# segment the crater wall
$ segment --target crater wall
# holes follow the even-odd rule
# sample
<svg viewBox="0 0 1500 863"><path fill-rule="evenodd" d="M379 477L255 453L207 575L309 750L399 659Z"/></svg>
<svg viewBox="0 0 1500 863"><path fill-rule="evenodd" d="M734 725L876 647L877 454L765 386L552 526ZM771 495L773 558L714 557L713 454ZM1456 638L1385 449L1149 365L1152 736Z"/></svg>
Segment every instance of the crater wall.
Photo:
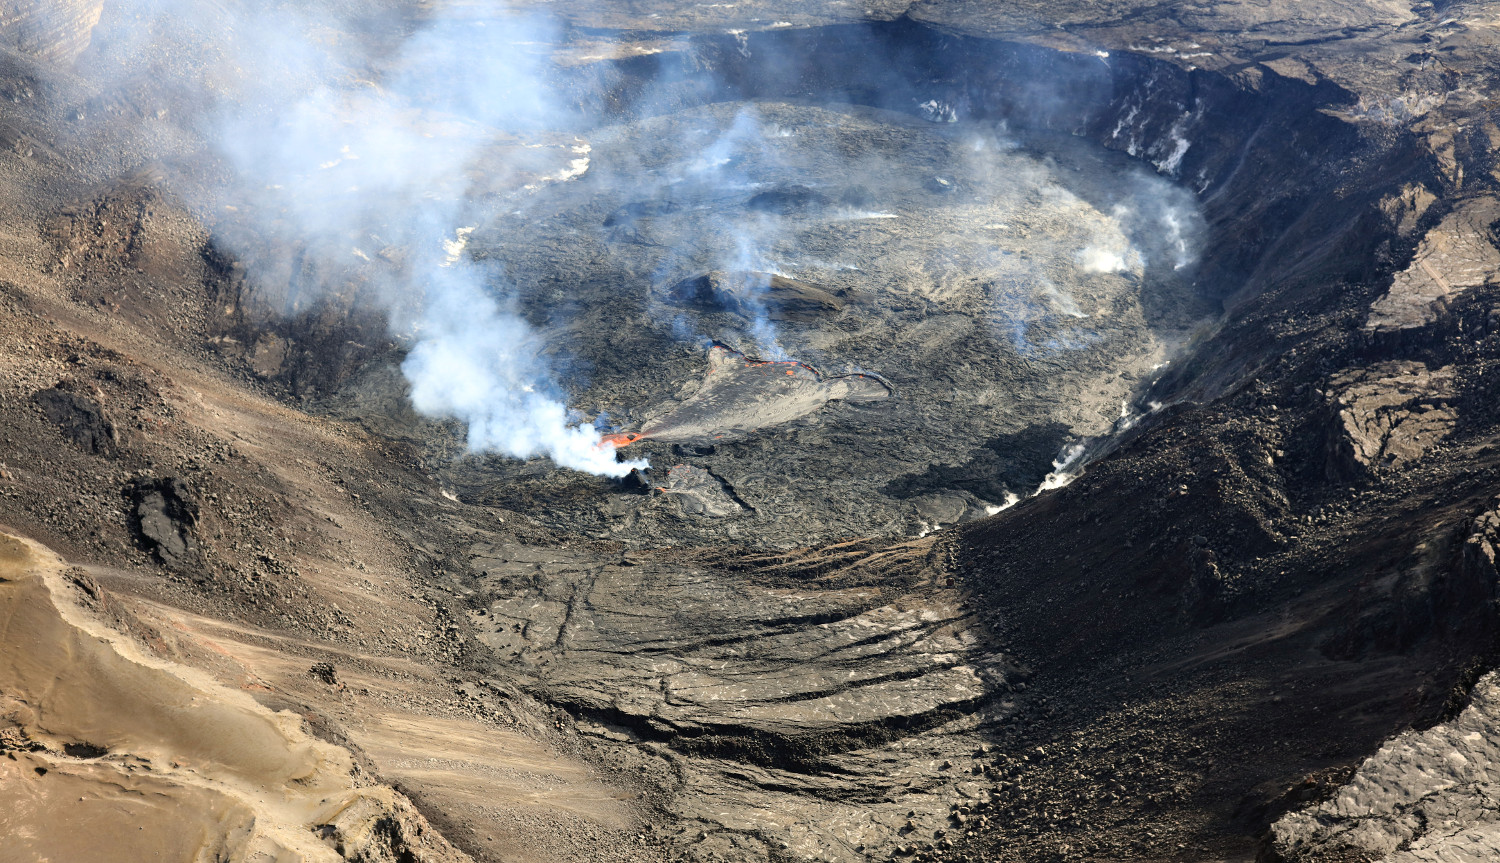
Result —
<svg viewBox="0 0 1500 863"><path fill-rule="evenodd" d="M104 6L103 0L4 0L0 5L0 44L41 59L58 63L71 63L89 46L94 26L98 23Z"/></svg>

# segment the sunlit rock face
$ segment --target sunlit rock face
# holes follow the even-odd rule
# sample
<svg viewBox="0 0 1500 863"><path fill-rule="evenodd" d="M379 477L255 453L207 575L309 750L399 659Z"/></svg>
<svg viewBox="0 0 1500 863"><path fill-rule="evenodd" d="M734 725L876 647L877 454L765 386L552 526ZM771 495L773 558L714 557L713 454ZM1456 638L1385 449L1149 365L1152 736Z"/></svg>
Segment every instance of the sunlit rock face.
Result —
<svg viewBox="0 0 1500 863"><path fill-rule="evenodd" d="M480 260L504 261L519 301L577 385L569 401L609 429L646 433L628 452L650 457L660 470L687 463L720 477L747 507L740 519L763 540L787 544L843 534L912 533L977 514L1032 491L1070 439L1107 433L1205 312L1191 280L1201 230L1192 197L1147 169L1072 139L1020 142L995 126L930 122L916 116L858 108L726 102L590 132L588 169L569 181L544 185L474 232L468 249ZM866 375L849 393L829 393L793 368L780 397L715 399L715 416L698 417L712 383L713 343L761 360L800 361L824 376ZM560 523L623 538L640 529L693 532L701 520L677 511L673 497L619 495L603 512L552 508ZM997 448L1018 457L1021 469L983 489L964 489L942 474ZM692 434L670 432L686 414L694 417ZM1029 434L1025 455L1005 441Z"/></svg>
<svg viewBox="0 0 1500 863"><path fill-rule="evenodd" d="M1469 290L1494 281L1496 271L1500 266L1500 253L1490 239L1489 228L1500 215L1500 201L1489 195L1471 201L1445 218L1422 238L1410 266L1395 275L1387 292L1372 304L1365 329L1380 332L1417 329L1435 322L1442 312Z"/></svg>
<svg viewBox="0 0 1500 863"><path fill-rule="evenodd" d="M1332 798L1285 817L1272 827L1270 844L1286 860L1331 859L1334 855L1406 863L1431 860L1486 860L1500 854L1500 831L1493 804L1485 793L1495 782L1498 755L1495 745L1500 698L1494 673L1477 683L1470 706L1451 721L1421 732L1408 731L1390 740L1362 764L1350 781L1334 792Z"/></svg>
<svg viewBox="0 0 1500 863"><path fill-rule="evenodd" d="M1430 370L1418 362L1389 362L1367 368L1349 369L1333 377L1330 382L1336 393L1341 438L1335 444L1330 466L1336 476L1363 469L1400 468L1418 459L1452 433L1458 418L1449 402L1455 400L1453 367Z"/></svg>
<svg viewBox="0 0 1500 863"><path fill-rule="evenodd" d="M89 46L93 27L98 23L103 9L103 0L5 0L0 6L0 39L6 45L38 58L58 63L71 62Z"/></svg>

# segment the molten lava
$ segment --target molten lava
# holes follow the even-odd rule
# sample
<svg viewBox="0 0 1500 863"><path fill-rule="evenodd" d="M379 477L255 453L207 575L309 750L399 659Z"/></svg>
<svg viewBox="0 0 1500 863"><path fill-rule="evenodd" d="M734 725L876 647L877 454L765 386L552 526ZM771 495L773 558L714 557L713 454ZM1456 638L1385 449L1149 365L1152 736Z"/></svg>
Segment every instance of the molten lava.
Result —
<svg viewBox="0 0 1500 863"><path fill-rule="evenodd" d="M601 439L601 445L610 445L617 449L626 447L643 438L645 436L640 433L634 432L628 432L624 433L617 433L605 435Z"/></svg>

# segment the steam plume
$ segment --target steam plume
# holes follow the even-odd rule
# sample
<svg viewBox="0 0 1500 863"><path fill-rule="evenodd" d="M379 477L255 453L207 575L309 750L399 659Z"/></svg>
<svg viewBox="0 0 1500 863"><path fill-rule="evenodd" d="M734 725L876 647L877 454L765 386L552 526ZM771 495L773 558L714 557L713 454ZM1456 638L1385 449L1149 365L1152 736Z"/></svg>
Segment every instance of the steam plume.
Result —
<svg viewBox="0 0 1500 863"><path fill-rule="evenodd" d="M746 293L736 304L746 345L770 357L821 351L795 319L775 314L772 275L836 286L860 279L939 298L972 282L986 286L1000 332L1026 357L1102 345L1097 303L1081 283L1191 266L1202 226L1190 196L1151 174L1124 180L1110 200L1077 200L1041 161L1013 152L1014 144L983 130L924 136L866 135L866 152L852 152L824 127L767 104L701 130L706 137L685 161L628 141L611 151L610 134L640 135L649 123L621 131L593 128L599 165L590 166L590 143L545 138L549 130L582 128L588 120L570 109L543 47L562 41L547 22L510 13L497 3L442 4L416 27L403 13L355 24L337 19L338 10L374 7L337 0L197 3L186 0L117 0L115 8L150 22L139 45L119 49L142 56L179 57L178 45L191 45L205 67L170 84L208 107L197 127L241 181L223 196L237 203L244 232L218 231L264 288L281 290L288 310L357 285L362 297L374 296L412 348L403 366L417 411L466 422L470 448L520 457L545 455L564 466L616 476L644 463L619 463L567 404L540 335L523 319L501 268L473 261L463 250L471 225L494 224L489 208L525 209L525 196L552 183L598 182L613 159L656 160L630 178L622 167L622 204L655 198L662 228L690 226L660 238L655 284L669 286L712 269L737 273ZM1063 220L1046 229L1006 224L1041 205L1066 214L1112 213L1103 220ZM940 124L969 120L966 102L915 100L907 108ZM919 208L925 217L941 208L943 237L928 242L899 230ZM683 338L722 335L697 332L679 303L670 322ZM1011 255L1017 230L1037 257ZM556 162L537 164L535 142L546 142Z"/></svg>
<svg viewBox="0 0 1500 863"><path fill-rule="evenodd" d="M496 143L508 135L563 126L570 120L526 46L553 40L547 23L510 15L498 4L438 13L395 47L317 38L324 31L316 4L299 12L199 12L196 6L150 3L156 26L190 28L170 15L228 14L219 32L234 35L229 65L251 73L235 81L238 91L212 109L204 130L242 182L232 195L244 203L244 232L225 231L220 240L251 264L250 278L275 286L279 268L287 311L348 285L354 266L397 330L415 341L402 367L419 413L464 421L471 451L493 451L521 459L544 454L563 467L619 477L645 462L617 463L613 448L599 445L596 430L571 416L541 354L544 344L505 298L502 272L465 260L462 250L474 218L471 189L477 175L520 170L519 164L495 164ZM573 146L560 170L538 178L539 183L567 181L588 169ZM316 275L287 281L282 259L290 249L302 249L302 270ZM362 266L382 249L394 249L392 266ZM402 22L392 19L381 32L401 32ZM272 84L258 88L257 74ZM263 243L274 251L256 256Z"/></svg>

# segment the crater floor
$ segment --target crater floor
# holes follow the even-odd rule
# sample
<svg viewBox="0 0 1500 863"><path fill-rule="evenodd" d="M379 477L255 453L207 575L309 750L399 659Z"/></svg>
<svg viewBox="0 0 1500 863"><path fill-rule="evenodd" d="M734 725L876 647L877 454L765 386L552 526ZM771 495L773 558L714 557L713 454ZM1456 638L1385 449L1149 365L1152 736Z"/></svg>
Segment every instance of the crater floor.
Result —
<svg viewBox="0 0 1500 863"><path fill-rule="evenodd" d="M589 133L587 171L520 196L470 236L467 251L480 261L505 262L501 283L541 331L572 404L608 430L645 433L628 455L649 458L656 474L681 464L712 474L744 506L730 516L688 505L678 496L638 493L537 462L520 465L501 459L460 460L441 469L446 482L466 501L527 508L557 528L623 541L682 544L714 538L784 548L843 536L911 536L986 514L1034 491L1068 443L1109 432L1124 416L1144 410L1133 402L1208 312L1191 279L1202 230L1192 196L1133 161L1074 139L1033 140L1029 149L992 126L933 123L905 115L848 107L757 102L714 104ZM690 434L683 425L713 391L714 343L762 359L800 360L833 379L790 391L759 405L721 405L719 417ZM982 482L957 480L975 463L984 465ZM369 396L348 411L369 421Z"/></svg>

